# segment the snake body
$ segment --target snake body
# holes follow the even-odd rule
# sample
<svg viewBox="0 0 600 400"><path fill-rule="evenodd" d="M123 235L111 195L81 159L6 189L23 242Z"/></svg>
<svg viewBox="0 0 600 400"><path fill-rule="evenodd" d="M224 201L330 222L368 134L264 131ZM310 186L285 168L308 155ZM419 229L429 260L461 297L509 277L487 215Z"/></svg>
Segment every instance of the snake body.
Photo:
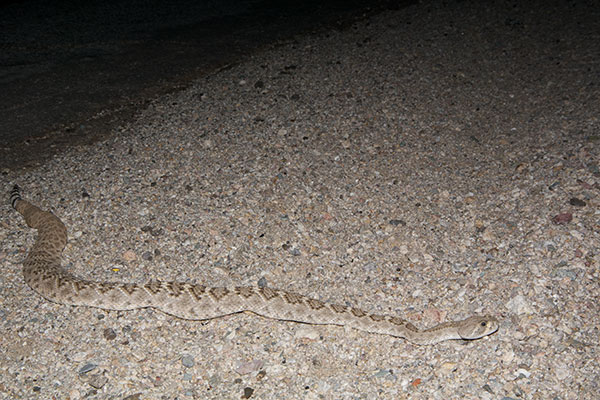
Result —
<svg viewBox="0 0 600 400"><path fill-rule="evenodd" d="M265 287L210 287L190 283L151 281L144 284L104 282L85 280L66 271L61 264L61 256L67 241L67 230L62 221L50 212L42 210L21 197L19 187L15 186L11 192L10 199L12 205L24 218L28 226L37 230L38 235L23 264L24 281L35 291L48 300L66 305L95 307L110 310L128 310L151 307L176 317L192 320L206 320L246 311L273 319L313 324L349 326L363 331L403 338L420 345L432 344L451 339L479 339L497 331L499 324L496 318L489 315L473 316L460 321L442 323L429 329L419 330L412 324L398 317L374 314L352 307L328 303L284 290Z"/></svg>

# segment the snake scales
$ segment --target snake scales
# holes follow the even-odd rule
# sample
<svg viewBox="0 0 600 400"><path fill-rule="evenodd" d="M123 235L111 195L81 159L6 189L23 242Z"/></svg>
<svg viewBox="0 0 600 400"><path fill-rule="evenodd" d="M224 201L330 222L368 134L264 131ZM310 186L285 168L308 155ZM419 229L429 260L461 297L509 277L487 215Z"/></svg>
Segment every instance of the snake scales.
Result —
<svg viewBox="0 0 600 400"><path fill-rule="evenodd" d="M180 318L194 320L205 320L246 311L274 319L306 323L347 326L368 332L403 338L420 345L432 344L451 339L478 339L496 332L499 326L497 319L490 315L472 316L462 321L446 322L425 330L419 330L412 324L398 317L372 314L356 308L327 303L287 291L265 287L209 287L188 283L151 281L145 284L100 282L82 279L67 272L61 265L61 256L67 241L67 232L64 224L54 214L40 209L22 198L19 187L15 185L10 195L11 204L25 219L27 224L38 231L37 239L24 261L23 272L25 282L35 291L48 300L61 304L96 307L109 310L127 310L150 307Z"/></svg>

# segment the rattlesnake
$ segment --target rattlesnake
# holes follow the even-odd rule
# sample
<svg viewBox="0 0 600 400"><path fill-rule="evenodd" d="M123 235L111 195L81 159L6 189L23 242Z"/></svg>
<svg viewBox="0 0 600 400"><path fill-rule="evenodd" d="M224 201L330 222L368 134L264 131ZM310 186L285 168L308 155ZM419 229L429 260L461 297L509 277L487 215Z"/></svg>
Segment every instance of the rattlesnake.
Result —
<svg viewBox="0 0 600 400"><path fill-rule="evenodd" d="M269 318L303 323L348 326L364 331L404 338L416 344L431 344L450 339L478 339L496 332L499 326L498 320L492 316L473 316L461 321L443 323L426 330L420 330L401 318L368 313L357 308L327 303L287 291L265 287L210 287L188 283L151 281L145 284L100 282L85 280L69 273L61 265L61 256L67 241L67 232L64 224L56 216L33 205L21 197L19 187L15 185L10 195L11 204L25 219L28 226L38 230L38 236L24 262L23 271L25 282L35 291L45 298L56 303L79 306L87 306L110 310L128 310L150 307L183 319L196 320L205 320L246 311Z"/></svg>

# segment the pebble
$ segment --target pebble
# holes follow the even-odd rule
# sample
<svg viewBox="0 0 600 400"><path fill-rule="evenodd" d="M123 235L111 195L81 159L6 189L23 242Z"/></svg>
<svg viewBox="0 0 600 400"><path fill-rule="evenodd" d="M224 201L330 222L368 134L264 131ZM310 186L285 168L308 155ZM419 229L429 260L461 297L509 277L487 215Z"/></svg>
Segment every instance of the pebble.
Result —
<svg viewBox="0 0 600 400"><path fill-rule="evenodd" d="M245 375L261 370L264 366L265 364L263 360L250 360L252 361L243 362L239 363L235 370L239 375Z"/></svg>
<svg viewBox="0 0 600 400"><path fill-rule="evenodd" d="M487 392L488 392L488 393L493 395L494 393L493 389L491 388L489 384L484 384L482 388Z"/></svg>
<svg viewBox="0 0 600 400"><path fill-rule="evenodd" d="M123 400L141 400L142 398L142 393L140 392L141 393L137 393L129 395L123 398Z"/></svg>
<svg viewBox="0 0 600 400"><path fill-rule="evenodd" d="M406 226L406 222L402 220L398 219L393 219L389 221L389 225L390 224L394 226L398 226L400 225L402 226Z"/></svg>
<svg viewBox="0 0 600 400"><path fill-rule="evenodd" d="M306 325L308 326L302 326L295 331L294 336L295 338L299 339L318 340L320 336L320 333L313 327Z"/></svg>
<svg viewBox="0 0 600 400"><path fill-rule="evenodd" d="M243 391L242 399L248 399L253 395L254 391L254 389L250 387L245 387Z"/></svg>
<svg viewBox="0 0 600 400"><path fill-rule="evenodd" d="M439 368L440 372L447 374L455 370L457 365L457 363L453 362L444 362Z"/></svg>
<svg viewBox="0 0 600 400"><path fill-rule="evenodd" d="M122 257L124 260L129 262L134 261L137 259L137 256L135 252L131 250L126 250L122 255Z"/></svg>
<svg viewBox="0 0 600 400"><path fill-rule="evenodd" d="M518 315L525 314L532 314L535 312L526 298L522 295L517 295L510 300L505 304L506 308L512 312Z"/></svg>
<svg viewBox="0 0 600 400"><path fill-rule="evenodd" d="M95 373L95 374L84 375L80 375L80 378L85 381L92 387L96 389L99 389L103 387L108 381L108 377L107 377L103 374L99 373Z"/></svg>
<svg viewBox="0 0 600 400"><path fill-rule="evenodd" d="M531 372L526 369L522 368L518 368L516 372L518 376L526 378L528 378L531 376Z"/></svg>
<svg viewBox="0 0 600 400"><path fill-rule="evenodd" d="M501 359L502 360L504 365L510 365L512 361L513 361L515 357L515 353L511 349L507 349L509 350L505 350L502 354Z"/></svg>
<svg viewBox="0 0 600 400"><path fill-rule="evenodd" d="M576 198L572 198L569 200L569 204L570 204L577 207L582 207L586 206L586 202L580 199Z"/></svg>
<svg viewBox="0 0 600 400"><path fill-rule="evenodd" d="M584 238L583 234L582 234L578 231L574 230L570 230L569 232L571 236L572 236L577 240L582 241Z"/></svg>
<svg viewBox="0 0 600 400"><path fill-rule="evenodd" d="M561 213L556 215L552 218L552 222L556 224L563 225L570 223L572 221L573 217L572 213L566 212L565 213Z"/></svg>
<svg viewBox="0 0 600 400"><path fill-rule="evenodd" d="M554 367L554 371L553 371L556 377L561 381L565 380L566 379L571 376L572 370L568 366L562 363L556 363Z"/></svg>
<svg viewBox="0 0 600 400"><path fill-rule="evenodd" d="M265 277L262 277L258 280L257 285L258 287L263 288L268 286L268 283Z"/></svg>
<svg viewBox="0 0 600 400"><path fill-rule="evenodd" d="M77 352L73 354L70 359L74 362L76 363L80 363L89 358L88 353L86 352Z"/></svg>
<svg viewBox="0 0 600 400"><path fill-rule="evenodd" d="M80 374L85 374L95 369L99 365L92 363L88 363L83 366L83 368L82 366L78 372Z"/></svg>
<svg viewBox="0 0 600 400"><path fill-rule="evenodd" d="M115 331L111 328L107 328L103 330L103 335L106 340L114 340L116 337L117 336Z"/></svg>
<svg viewBox="0 0 600 400"><path fill-rule="evenodd" d="M385 378L393 375L393 371L390 369L379 369L373 376L376 378Z"/></svg>
<svg viewBox="0 0 600 400"><path fill-rule="evenodd" d="M188 354L182 356L181 361L184 367L189 368L193 367L195 364L194 357Z"/></svg>

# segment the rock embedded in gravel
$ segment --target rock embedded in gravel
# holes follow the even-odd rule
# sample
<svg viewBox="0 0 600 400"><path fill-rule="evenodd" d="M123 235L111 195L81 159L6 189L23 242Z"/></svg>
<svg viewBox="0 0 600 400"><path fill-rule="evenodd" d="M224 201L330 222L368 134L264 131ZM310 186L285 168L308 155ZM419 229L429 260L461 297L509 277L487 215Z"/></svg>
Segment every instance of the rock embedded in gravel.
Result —
<svg viewBox="0 0 600 400"><path fill-rule="evenodd" d="M116 337L117 336L115 331L111 328L107 328L103 330L103 335L106 340L114 340Z"/></svg>
<svg viewBox="0 0 600 400"><path fill-rule="evenodd" d="M570 204L577 207L584 207L586 206L586 202L580 199L576 198L572 198L569 200L569 204Z"/></svg>
<svg viewBox="0 0 600 400"><path fill-rule="evenodd" d="M195 364L194 357L186 354L187 355L182 356L181 361L183 366L187 368L190 368L194 366Z"/></svg>
<svg viewBox="0 0 600 400"><path fill-rule="evenodd" d="M534 310L531 306L529 301L525 297L521 295L517 295L510 300L506 304L506 308L510 310L514 313L518 315L523 314L533 314Z"/></svg>
<svg viewBox="0 0 600 400"><path fill-rule="evenodd" d="M91 371L95 369L99 365L92 363L87 363L79 369L78 373L81 374L86 374Z"/></svg>

